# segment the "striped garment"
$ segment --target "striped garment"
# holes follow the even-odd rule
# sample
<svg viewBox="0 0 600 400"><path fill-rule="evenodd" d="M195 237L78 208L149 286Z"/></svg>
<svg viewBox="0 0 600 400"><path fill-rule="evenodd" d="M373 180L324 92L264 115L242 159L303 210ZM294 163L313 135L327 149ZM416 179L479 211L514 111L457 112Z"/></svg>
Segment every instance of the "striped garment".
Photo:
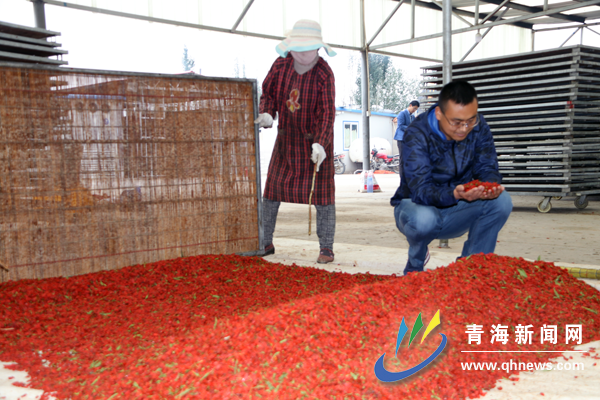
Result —
<svg viewBox="0 0 600 400"><path fill-rule="evenodd" d="M329 205L335 203L335 191L333 157L333 128L335 116L335 89L333 72L322 57L311 70L301 75L294 70L294 59L289 55L285 58L278 58L273 64L263 83L263 92L260 102L260 113L268 113L273 117L279 112L278 133L268 171L266 185L263 197L275 201L308 204L312 181L314 165L310 159L312 152L311 144L316 143L323 145L327 157L321 165L316 179L313 197L311 203L317 205Z"/></svg>

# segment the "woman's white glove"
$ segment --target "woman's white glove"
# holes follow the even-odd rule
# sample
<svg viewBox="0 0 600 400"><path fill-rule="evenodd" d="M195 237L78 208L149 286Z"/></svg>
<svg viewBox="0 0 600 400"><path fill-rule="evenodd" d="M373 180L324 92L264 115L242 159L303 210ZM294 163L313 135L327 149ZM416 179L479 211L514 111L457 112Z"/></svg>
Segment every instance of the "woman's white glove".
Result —
<svg viewBox="0 0 600 400"><path fill-rule="evenodd" d="M259 128L265 127L268 128L272 127L273 123L273 119L271 115L267 113L263 113L259 114L257 119L253 122L259 125Z"/></svg>
<svg viewBox="0 0 600 400"><path fill-rule="evenodd" d="M317 171L318 173L321 164L325 159L326 158L326 154L324 149L323 146L317 143L313 143L312 146L312 153L311 158L312 162L317 164Z"/></svg>

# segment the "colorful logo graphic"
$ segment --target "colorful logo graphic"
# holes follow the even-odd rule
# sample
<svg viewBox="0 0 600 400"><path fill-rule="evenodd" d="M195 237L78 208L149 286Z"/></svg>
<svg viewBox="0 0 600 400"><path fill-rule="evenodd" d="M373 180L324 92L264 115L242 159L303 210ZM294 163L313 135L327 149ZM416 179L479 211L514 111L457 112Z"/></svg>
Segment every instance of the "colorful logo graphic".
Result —
<svg viewBox="0 0 600 400"><path fill-rule="evenodd" d="M442 337L442 342L438 347L429 357L419 364L407 370L396 372L391 372L385 369L384 364L385 353L379 358L375 364L374 369L375 374L378 379L383 382L395 382L406 378L418 372L435 360L441 353L444 349L447 343L447 338L443 333L439 333ZM420 343L422 343L431 331L440 324L440 314L438 310L427 327L423 335ZM403 317L399 330L396 342L396 357L401 343L408 329ZM411 331L408 347L423 326L420 312Z"/></svg>
<svg viewBox="0 0 600 400"><path fill-rule="evenodd" d="M300 103L298 102L299 98L299 90L297 89L293 89L290 93L290 97L286 102L286 104L290 111L293 113L295 110L300 109Z"/></svg>

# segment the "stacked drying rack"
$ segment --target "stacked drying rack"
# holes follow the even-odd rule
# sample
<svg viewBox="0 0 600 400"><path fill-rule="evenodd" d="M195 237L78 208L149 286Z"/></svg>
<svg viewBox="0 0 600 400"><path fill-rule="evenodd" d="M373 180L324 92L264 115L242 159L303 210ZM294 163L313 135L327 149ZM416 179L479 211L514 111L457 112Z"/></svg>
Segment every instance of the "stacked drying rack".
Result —
<svg viewBox="0 0 600 400"><path fill-rule="evenodd" d="M575 197L575 206L581 210L588 205L587 196L600 193L600 48L579 45L575 46L453 64L453 80L468 80L478 91L479 110L485 117L493 133L504 187L513 195L540 195L544 198L538 204L539 212L548 212L551 208L551 200L569 196ZM425 109L436 102L442 86L442 64L423 67L423 105Z"/></svg>
<svg viewBox="0 0 600 400"><path fill-rule="evenodd" d="M59 32L13 24L6 22L0 21L0 61L42 64L59 66L68 64L61 57L69 52L60 48L61 44L55 41L55 36L60 36Z"/></svg>

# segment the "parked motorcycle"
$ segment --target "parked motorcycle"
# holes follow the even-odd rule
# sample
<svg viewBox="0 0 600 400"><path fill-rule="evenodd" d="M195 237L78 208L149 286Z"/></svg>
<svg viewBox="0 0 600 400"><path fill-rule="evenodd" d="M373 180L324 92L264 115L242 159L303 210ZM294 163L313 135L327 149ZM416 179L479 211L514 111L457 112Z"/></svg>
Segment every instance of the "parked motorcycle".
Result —
<svg viewBox="0 0 600 400"><path fill-rule="evenodd" d="M375 171L376 170L386 170L399 174L399 155L397 155L390 157L382 153L379 153L377 149L373 148L371 152L371 157L370 168Z"/></svg>
<svg viewBox="0 0 600 400"><path fill-rule="evenodd" d="M336 154L338 155L334 155L333 160L335 170L335 174L343 174L345 171L346 167L342 160L345 156L344 154Z"/></svg>

